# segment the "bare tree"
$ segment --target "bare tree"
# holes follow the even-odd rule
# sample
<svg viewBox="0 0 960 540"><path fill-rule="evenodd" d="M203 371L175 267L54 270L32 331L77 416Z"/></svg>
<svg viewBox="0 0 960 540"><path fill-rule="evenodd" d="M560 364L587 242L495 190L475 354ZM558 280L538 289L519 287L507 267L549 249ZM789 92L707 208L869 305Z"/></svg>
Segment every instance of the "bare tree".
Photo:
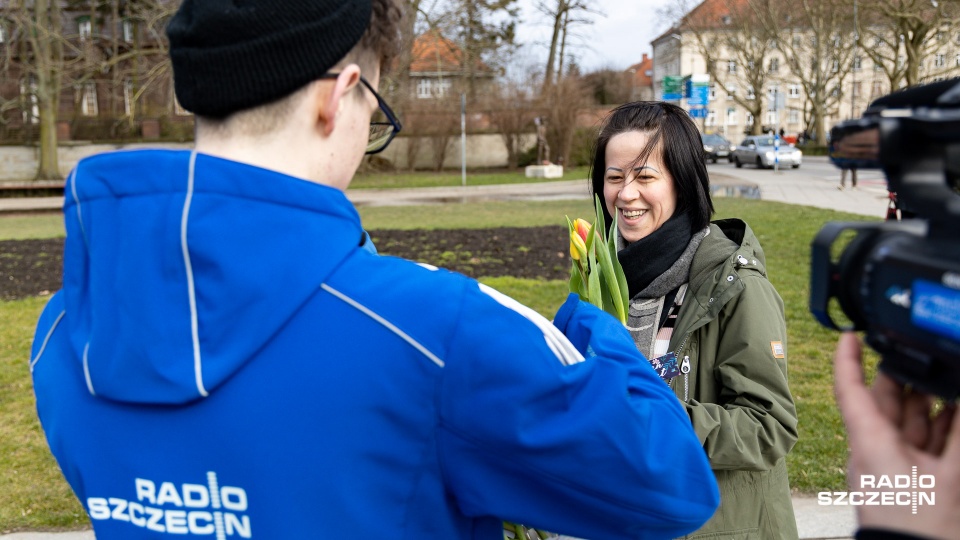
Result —
<svg viewBox="0 0 960 540"><path fill-rule="evenodd" d="M536 113L533 106L534 102L529 88L522 83L511 82L500 88L494 99L490 100L488 106L491 123L497 130L502 138L508 154L508 167L515 170L519 165L519 156L523 149L522 145L524 136L530 133Z"/></svg>
<svg viewBox="0 0 960 540"><path fill-rule="evenodd" d="M536 4L536 9L548 17L552 24L552 32L544 75L543 86L543 92L547 92L548 86L556 83L557 78L563 76L563 65L569 28L575 24L591 24L589 19L577 14L600 13L591 7L591 3L585 0L539 0Z"/></svg>
<svg viewBox="0 0 960 540"><path fill-rule="evenodd" d="M443 26L450 35L455 37L460 50L462 71L468 96L472 102L476 96L477 78L490 76L490 71L496 73L501 67L498 59L509 55L503 54L513 47L518 13L515 0L452 0L449 5L450 10L443 17Z"/></svg>
<svg viewBox="0 0 960 540"><path fill-rule="evenodd" d="M960 4L954 0L860 0L860 30L862 34L863 51L886 75L891 89L918 84L926 79L943 75L953 70L944 54L950 43L950 38L960 22ZM924 61L930 58L935 58L931 65L925 66Z"/></svg>
<svg viewBox="0 0 960 540"><path fill-rule="evenodd" d="M563 164L569 159L575 133L577 128L579 115L590 103L589 92L577 74L571 74L562 78L541 97L544 103L545 114L543 119L546 124L546 137L552 152L548 159Z"/></svg>
<svg viewBox="0 0 960 540"><path fill-rule="evenodd" d="M21 87L22 105L28 121L37 121L39 128L39 157L36 178L40 180L62 180L58 163L56 126L64 64L64 42L61 35L62 26L60 5L57 0L15 0L8 3L5 15L11 26L11 35L22 44L16 66L7 66L18 70L22 81ZM37 114L34 120L32 116L35 109Z"/></svg>
<svg viewBox="0 0 960 540"><path fill-rule="evenodd" d="M749 129L751 134L759 134L762 129L765 90L770 82L780 80L780 55L770 43L776 43L767 26L760 23L763 15L755 1L729 0L717 0L690 8L690 1L680 0L675 6L680 10L672 15L679 18L678 28L683 37L691 36L696 50L705 60L707 73L714 84L752 116L753 122Z"/></svg>
<svg viewBox="0 0 960 540"><path fill-rule="evenodd" d="M770 0L749 0L754 3L756 13L766 13L767 17L763 19L771 36L775 36L777 47L782 53L790 72L803 88L808 98L815 139L822 145L826 139L826 118L837 110L840 102L843 98L843 83L852 70L855 45L852 11L852 3L848 0L798 0L788 4Z"/></svg>

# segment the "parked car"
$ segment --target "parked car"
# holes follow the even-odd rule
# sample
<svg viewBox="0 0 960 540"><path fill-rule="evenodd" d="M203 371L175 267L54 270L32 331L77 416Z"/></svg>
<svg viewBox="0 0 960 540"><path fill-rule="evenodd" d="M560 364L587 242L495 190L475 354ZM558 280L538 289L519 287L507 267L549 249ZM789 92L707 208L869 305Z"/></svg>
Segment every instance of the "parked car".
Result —
<svg viewBox="0 0 960 540"><path fill-rule="evenodd" d="M702 137L705 159L709 160L713 163L717 163L719 158L726 158L729 162L730 158L731 143L721 135L715 134L704 134Z"/></svg>
<svg viewBox="0 0 960 540"><path fill-rule="evenodd" d="M758 136L748 136L731 151L731 161L739 168L745 164L753 164L760 168L773 168L778 159L780 168L788 166L794 168L800 167L802 160L802 151L790 144L780 141L779 150L776 151L774 136L770 135L762 135Z"/></svg>

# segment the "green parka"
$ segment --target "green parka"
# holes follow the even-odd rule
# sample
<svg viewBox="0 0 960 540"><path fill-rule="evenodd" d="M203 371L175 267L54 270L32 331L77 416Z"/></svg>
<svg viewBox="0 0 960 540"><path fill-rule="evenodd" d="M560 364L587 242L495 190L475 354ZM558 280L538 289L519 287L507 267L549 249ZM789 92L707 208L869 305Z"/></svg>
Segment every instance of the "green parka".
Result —
<svg viewBox="0 0 960 540"><path fill-rule="evenodd" d="M677 352L682 373L669 382L683 403L716 475L720 489L721 505L711 520L687 538L776 540L798 538L784 458L797 441L797 414L787 381L787 344L783 301L766 277L764 253L750 227L738 218L713 222L693 257L688 286L668 348Z"/></svg>

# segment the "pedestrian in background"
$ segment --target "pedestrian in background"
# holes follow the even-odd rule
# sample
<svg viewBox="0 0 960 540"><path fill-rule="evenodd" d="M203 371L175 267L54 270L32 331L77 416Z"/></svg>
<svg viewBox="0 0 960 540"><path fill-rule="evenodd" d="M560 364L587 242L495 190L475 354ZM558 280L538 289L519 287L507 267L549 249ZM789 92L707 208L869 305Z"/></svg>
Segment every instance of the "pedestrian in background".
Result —
<svg viewBox="0 0 960 540"><path fill-rule="evenodd" d="M851 180L851 188L856 190L857 186L857 169L853 167L841 169L841 173L840 182L838 186L839 190L845 190L846 178L849 171Z"/></svg>

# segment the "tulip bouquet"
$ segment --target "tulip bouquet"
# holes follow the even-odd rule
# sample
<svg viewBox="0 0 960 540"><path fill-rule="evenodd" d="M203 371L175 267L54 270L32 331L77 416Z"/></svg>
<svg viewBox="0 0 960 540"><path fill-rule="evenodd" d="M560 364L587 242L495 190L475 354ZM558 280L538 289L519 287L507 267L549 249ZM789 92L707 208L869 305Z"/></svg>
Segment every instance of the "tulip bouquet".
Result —
<svg viewBox="0 0 960 540"><path fill-rule="evenodd" d="M617 241L618 235L617 222L615 218L607 234L603 234L603 217L600 199L595 197L596 221L592 224L579 218L572 221L567 217L570 239L570 251L573 261L570 280L570 291L578 293L581 299L589 302L606 311L626 325L627 320L628 306L628 287L622 267L617 256Z"/></svg>
<svg viewBox="0 0 960 540"><path fill-rule="evenodd" d="M591 224L585 220L579 218L572 221L567 217L570 240L570 251L573 262L571 270L570 291L578 294L582 300L587 301L603 309L615 317L623 324L627 323L628 287L622 267L617 256L617 244L618 232L616 219L614 219L607 235L603 235L603 217L600 199L595 197L595 223ZM559 538L555 534L509 522L504 522L504 540L522 539L527 540Z"/></svg>

